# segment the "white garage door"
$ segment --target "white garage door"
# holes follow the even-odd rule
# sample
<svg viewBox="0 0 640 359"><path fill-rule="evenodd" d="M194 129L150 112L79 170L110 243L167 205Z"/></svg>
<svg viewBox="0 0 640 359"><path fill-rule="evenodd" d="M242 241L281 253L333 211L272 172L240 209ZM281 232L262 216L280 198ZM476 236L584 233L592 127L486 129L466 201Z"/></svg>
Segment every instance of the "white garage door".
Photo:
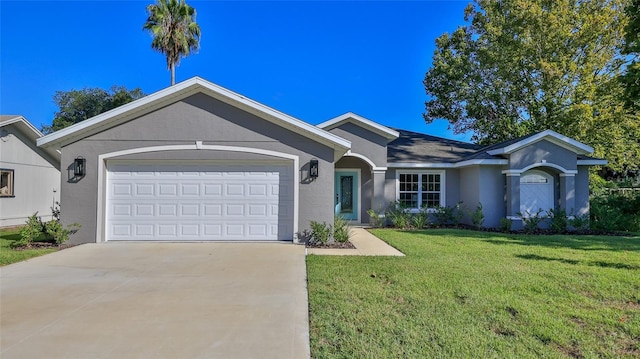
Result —
<svg viewBox="0 0 640 359"><path fill-rule="evenodd" d="M268 164L212 165L108 164L106 214L107 240L159 240L182 241L239 240L291 240L293 236L293 176L291 165L282 162Z"/></svg>

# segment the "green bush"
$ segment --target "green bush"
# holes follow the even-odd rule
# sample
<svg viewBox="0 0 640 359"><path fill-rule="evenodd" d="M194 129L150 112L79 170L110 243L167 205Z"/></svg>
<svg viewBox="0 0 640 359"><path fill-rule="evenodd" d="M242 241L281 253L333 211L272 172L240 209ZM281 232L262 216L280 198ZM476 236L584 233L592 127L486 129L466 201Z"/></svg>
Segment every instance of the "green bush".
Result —
<svg viewBox="0 0 640 359"><path fill-rule="evenodd" d="M369 209L367 212L368 216L369 214L370 221L370 225L377 228L379 227L383 227L386 220L385 216L383 215L384 211L381 210L377 211L373 209Z"/></svg>
<svg viewBox="0 0 640 359"><path fill-rule="evenodd" d="M568 218L565 209L550 209L546 212L546 216L551 221L549 226L551 230L555 233L565 233L568 228Z"/></svg>
<svg viewBox="0 0 640 359"><path fill-rule="evenodd" d="M540 224L547 216L543 215L544 211L540 209L535 213L530 213L529 211L521 212L516 212L523 222L524 230L527 233L533 233L538 229Z"/></svg>
<svg viewBox="0 0 640 359"><path fill-rule="evenodd" d="M22 227L20 231L20 240L12 243L13 247L27 246L31 246L32 242L39 240L44 230L44 225L39 216L37 211L33 215L29 216L26 222L25 226Z"/></svg>
<svg viewBox="0 0 640 359"><path fill-rule="evenodd" d="M606 189L592 195L590 203L590 210L591 216L590 221L590 225L592 229L608 231L621 231L640 232L640 190L606 190Z"/></svg>
<svg viewBox="0 0 640 359"><path fill-rule="evenodd" d="M429 215L428 208L424 207L422 207L418 212L418 213L413 214L412 218L411 219L412 225L417 229L422 229L427 227L429 223Z"/></svg>
<svg viewBox="0 0 640 359"><path fill-rule="evenodd" d="M333 237L336 242L341 243L346 243L349 239L350 228L349 223L344 217L337 215L334 219L334 224Z"/></svg>
<svg viewBox="0 0 640 359"><path fill-rule="evenodd" d="M477 228L481 228L484 222L485 217L483 213L483 207L481 203L478 203L477 207L476 208L471 214L471 218L473 226Z"/></svg>
<svg viewBox="0 0 640 359"><path fill-rule="evenodd" d="M511 231L512 223L511 219L507 218L501 218L500 221L500 230L503 232L507 232Z"/></svg>
<svg viewBox="0 0 640 359"><path fill-rule="evenodd" d="M446 206L441 206L437 207L434 213L435 222L440 225L458 225L461 221L464 214L464 208L462 205L463 201L459 201L456 205L452 207Z"/></svg>
<svg viewBox="0 0 640 359"><path fill-rule="evenodd" d="M394 227L401 229L410 229L412 225L412 216L408 208L397 201L391 203L386 212L386 216Z"/></svg>
<svg viewBox="0 0 640 359"><path fill-rule="evenodd" d="M69 239L69 235L76 232L80 225L76 223L70 225L65 228L59 220L53 220L46 223L44 227L46 233L50 238L54 240L56 244L61 245Z"/></svg>
<svg viewBox="0 0 640 359"><path fill-rule="evenodd" d="M588 229L589 227L589 216L590 215L587 214L583 215L574 215L568 219L568 225L574 230L579 231L583 231Z"/></svg>
<svg viewBox="0 0 640 359"><path fill-rule="evenodd" d="M332 225L327 225L326 221L321 223L316 221L310 221L311 233L311 244L318 244L322 245L327 244L332 232Z"/></svg>

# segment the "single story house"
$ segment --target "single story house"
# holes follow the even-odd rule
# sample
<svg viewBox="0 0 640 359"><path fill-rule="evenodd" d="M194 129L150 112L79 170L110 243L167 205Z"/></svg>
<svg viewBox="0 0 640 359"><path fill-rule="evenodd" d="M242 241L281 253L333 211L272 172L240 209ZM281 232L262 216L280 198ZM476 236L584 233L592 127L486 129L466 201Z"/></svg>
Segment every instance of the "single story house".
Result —
<svg viewBox="0 0 640 359"><path fill-rule="evenodd" d="M367 210L383 208L396 201L416 210L420 207L452 206L461 201L472 206L482 202L486 218L485 226L499 226L501 217L517 220L516 212L539 208L564 208L577 214L588 213L588 166L607 163L587 156L593 151L591 147L551 131L547 131L486 148L470 144L386 127L350 112L315 126L202 79L195 77L39 139L37 145L49 150L59 149L62 154L62 220L66 223L80 223L82 227L72 240L78 242L101 242L115 240L275 240L296 241L312 220L332 223L335 212L356 223L368 223Z"/></svg>
<svg viewBox="0 0 640 359"><path fill-rule="evenodd" d="M59 199L60 177L60 153L54 148L40 148L36 146L36 139L43 137L42 133L38 130L22 116L16 115L0 115L0 227L9 227L24 224L29 216L37 212L44 222L52 219L52 208Z"/></svg>

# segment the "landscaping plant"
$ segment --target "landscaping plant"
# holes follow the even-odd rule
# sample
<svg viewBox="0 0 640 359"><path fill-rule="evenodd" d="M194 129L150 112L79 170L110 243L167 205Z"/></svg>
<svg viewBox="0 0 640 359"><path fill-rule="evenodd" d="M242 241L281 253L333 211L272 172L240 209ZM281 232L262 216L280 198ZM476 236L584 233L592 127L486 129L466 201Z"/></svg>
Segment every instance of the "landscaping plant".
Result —
<svg viewBox="0 0 640 359"><path fill-rule="evenodd" d="M483 213L483 208L481 203L479 202L475 210L471 213L471 217L472 223L475 228L481 228L484 222L485 217Z"/></svg>
<svg viewBox="0 0 640 359"><path fill-rule="evenodd" d="M315 245L323 245L327 244L330 237L332 233L332 226L327 224L325 221L321 223L313 220L310 223L311 231L310 238L310 244Z"/></svg>
<svg viewBox="0 0 640 359"><path fill-rule="evenodd" d="M350 228L349 223L345 218L337 214L334 219L333 239L339 243L346 243L349 239Z"/></svg>

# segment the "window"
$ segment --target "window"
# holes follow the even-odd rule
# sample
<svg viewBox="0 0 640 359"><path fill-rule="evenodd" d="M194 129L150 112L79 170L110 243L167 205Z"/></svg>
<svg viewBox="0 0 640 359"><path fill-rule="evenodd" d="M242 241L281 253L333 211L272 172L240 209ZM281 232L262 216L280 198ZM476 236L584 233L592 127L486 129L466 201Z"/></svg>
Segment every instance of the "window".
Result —
<svg viewBox="0 0 640 359"><path fill-rule="evenodd" d="M4 169L0 169L0 197L14 197L14 185L13 187L14 179L14 170Z"/></svg>
<svg viewBox="0 0 640 359"><path fill-rule="evenodd" d="M423 208L434 208L444 204L443 185L444 172L403 172L398 174L398 200L401 205L414 209Z"/></svg>

